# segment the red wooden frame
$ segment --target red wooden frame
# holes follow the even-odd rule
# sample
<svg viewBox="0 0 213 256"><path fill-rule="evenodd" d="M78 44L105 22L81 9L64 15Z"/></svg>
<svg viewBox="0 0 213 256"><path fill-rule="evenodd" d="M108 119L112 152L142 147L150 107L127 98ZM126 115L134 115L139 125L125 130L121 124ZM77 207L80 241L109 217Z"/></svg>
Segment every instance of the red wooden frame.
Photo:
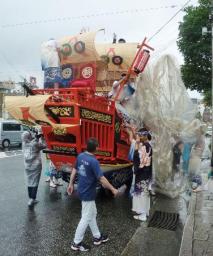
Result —
<svg viewBox="0 0 213 256"><path fill-rule="evenodd" d="M100 96L96 96L91 88L71 88L67 89L54 89L34 90L34 94L50 94L50 97L45 104L45 108L48 114L48 118L55 124L62 124L62 127L46 126L42 126L43 133L47 144L47 152L51 160L59 170L64 165L73 165L78 154L86 149L86 143L89 137L93 137L97 138L99 145L96 154L101 163L129 162L128 159L129 141L128 134L122 126L122 120L117 117L117 122L119 122L119 137L116 141L115 134L115 120L116 114L115 102ZM57 114L57 120L54 119L54 113Z"/></svg>

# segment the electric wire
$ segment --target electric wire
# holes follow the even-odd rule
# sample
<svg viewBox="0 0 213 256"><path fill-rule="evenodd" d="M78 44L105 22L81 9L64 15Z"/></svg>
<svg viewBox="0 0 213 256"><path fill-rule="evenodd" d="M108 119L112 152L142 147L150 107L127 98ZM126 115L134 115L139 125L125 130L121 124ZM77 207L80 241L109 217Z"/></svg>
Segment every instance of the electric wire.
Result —
<svg viewBox="0 0 213 256"><path fill-rule="evenodd" d="M151 11L168 8L175 8L179 6L177 5L169 5L171 6L166 6L156 7L144 9L137 9L127 10L112 12L107 12L105 13L88 15L71 17L65 17L47 20L43 20L28 22L21 23L15 24L11 24L3 25L0 27L5 28L19 26L30 25L42 23L54 22L70 20L71 19L90 18L98 16L107 15L113 15L130 13L137 12L147 11ZM192 0L188 0L169 20L164 24L150 37L148 41L150 41L166 27L191 1ZM18 76L19 71L15 69L13 65L7 60L3 54L0 54L1 56L4 60L11 68L13 71L7 73L15 74ZM31 69L33 70L28 70L28 72L27 73L31 71L32 72L33 71L36 73L41 71L37 69ZM4 73L2 72L0 72L0 73Z"/></svg>
<svg viewBox="0 0 213 256"><path fill-rule="evenodd" d="M32 25L36 25L44 23L61 22L67 21L75 19L84 19L106 16L120 15L127 14L138 13L148 11L154 11L164 9L172 8L176 8L179 6L177 5L170 5L168 6L162 6L149 8L143 9L132 9L116 11L100 13L84 15L74 16L62 17L58 17L53 19L41 20L36 20L32 21L13 24L5 24L0 27L5 28L10 28L19 26Z"/></svg>
<svg viewBox="0 0 213 256"><path fill-rule="evenodd" d="M190 0L188 0L173 16L165 23L150 37L148 41L150 41L165 28L178 14L192 1Z"/></svg>

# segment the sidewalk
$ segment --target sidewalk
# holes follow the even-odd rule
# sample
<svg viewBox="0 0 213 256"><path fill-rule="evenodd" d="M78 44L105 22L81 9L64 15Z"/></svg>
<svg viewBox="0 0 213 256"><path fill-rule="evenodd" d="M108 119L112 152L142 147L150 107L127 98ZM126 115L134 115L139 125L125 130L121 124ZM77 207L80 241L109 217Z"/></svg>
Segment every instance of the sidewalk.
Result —
<svg viewBox="0 0 213 256"><path fill-rule="evenodd" d="M184 222L187 214L186 203L184 199L180 197L175 199L170 199L162 195L158 195L152 207L153 212L156 210L171 212L180 212L180 222L178 226L176 231L170 231L170 230L147 227L147 223L142 223L138 222L139 227L138 228L124 250L121 255L124 256L178 256L179 254L183 228Z"/></svg>
<svg viewBox="0 0 213 256"><path fill-rule="evenodd" d="M193 193L190 203L188 215L186 223L183 234L180 252L179 256L213 256L213 194L211 194L207 191L200 191L202 192Z"/></svg>
<svg viewBox="0 0 213 256"><path fill-rule="evenodd" d="M188 193L183 193L179 198L171 199L158 195L156 201L151 209L153 211L158 210L170 212L175 212L180 214L180 222L176 231L172 231L161 229L147 227L147 223L142 223L136 231L124 250L121 255L124 256L195 256L213 256L213 193L211 194L207 191L200 191L202 192L192 193L191 198L189 197ZM202 163L201 174L207 174L209 169L209 162Z"/></svg>
<svg viewBox="0 0 213 256"><path fill-rule="evenodd" d="M186 208L183 204L182 198L176 199L172 199L161 197L157 198L153 210L166 210L169 212L180 212L180 220L184 225L183 233L181 224L175 232L162 229L151 228L147 227L147 223L142 223L136 231L134 235L127 245L121 256L124 256L176 256L176 255L183 256L213 256L213 193L211 194L207 191L200 191L202 192L192 193L188 210L187 216L185 216L185 212Z"/></svg>

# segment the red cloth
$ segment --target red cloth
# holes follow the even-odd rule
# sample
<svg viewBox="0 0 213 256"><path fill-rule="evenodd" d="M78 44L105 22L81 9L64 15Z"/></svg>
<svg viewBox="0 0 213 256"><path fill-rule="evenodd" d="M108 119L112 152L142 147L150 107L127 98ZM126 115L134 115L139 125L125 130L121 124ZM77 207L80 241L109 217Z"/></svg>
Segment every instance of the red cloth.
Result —
<svg viewBox="0 0 213 256"><path fill-rule="evenodd" d="M89 80L82 80L78 79L80 80L75 80L70 82L70 86L73 87L91 87L91 81Z"/></svg>

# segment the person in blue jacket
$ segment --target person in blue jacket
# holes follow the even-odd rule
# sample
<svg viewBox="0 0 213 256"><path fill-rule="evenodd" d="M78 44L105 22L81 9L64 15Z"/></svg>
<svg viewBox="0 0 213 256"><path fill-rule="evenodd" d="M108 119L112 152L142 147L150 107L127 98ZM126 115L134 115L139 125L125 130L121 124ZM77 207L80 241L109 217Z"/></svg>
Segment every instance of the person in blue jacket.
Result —
<svg viewBox="0 0 213 256"><path fill-rule="evenodd" d="M104 188L109 189L115 197L118 193L118 190L113 187L104 176L102 171L101 171L99 162L96 158L94 154L98 145L98 141L94 138L90 138L87 142L87 150L84 152L78 155L75 166L72 170L70 181L69 185L67 189L68 194L71 195L74 189L74 182L76 174L77 172L78 176L78 192L81 202L82 206L81 219L79 223L75 233L74 240L70 248L75 251L87 251L91 248L82 242L84 237L85 232L88 226L89 226L93 236L93 241L94 245L99 245L108 241L108 237L100 232L96 220L97 212L95 200L96 196L96 191L97 183L100 182Z"/></svg>

